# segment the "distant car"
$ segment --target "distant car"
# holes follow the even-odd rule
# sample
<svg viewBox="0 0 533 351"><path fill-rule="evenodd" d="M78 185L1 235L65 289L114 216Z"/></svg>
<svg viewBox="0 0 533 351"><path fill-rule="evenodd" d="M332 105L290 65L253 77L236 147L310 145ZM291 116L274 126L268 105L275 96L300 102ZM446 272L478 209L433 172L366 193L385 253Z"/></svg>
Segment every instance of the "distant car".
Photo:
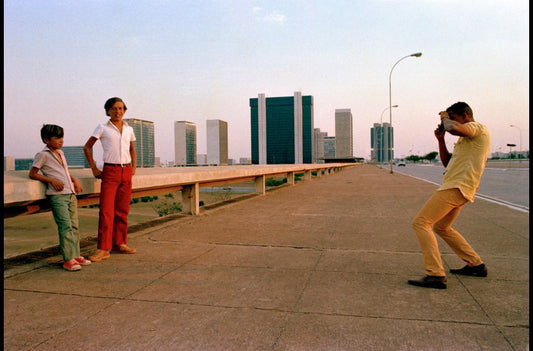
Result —
<svg viewBox="0 0 533 351"><path fill-rule="evenodd" d="M403 162L399 162L398 165L398 167L405 167L406 165L407 164Z"/></svg>

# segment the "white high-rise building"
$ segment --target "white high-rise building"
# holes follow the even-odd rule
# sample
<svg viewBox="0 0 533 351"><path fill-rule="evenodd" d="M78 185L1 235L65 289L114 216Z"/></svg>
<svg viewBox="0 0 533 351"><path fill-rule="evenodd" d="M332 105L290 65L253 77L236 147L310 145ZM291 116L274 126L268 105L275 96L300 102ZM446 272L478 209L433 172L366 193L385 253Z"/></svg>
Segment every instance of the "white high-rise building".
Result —
<svg viewBox="0 0 533 351"><path fill-rule="evenodd" d="M197 146L196 141L196 126L193 122L183 121L177 121L174 123L175 141L175 165L181 166L186 165L193 165L197 164L196 157L196 150Z"/></svg>
<svg viewBox="0 0 533 351"><path fill-rule="evenodd" d="M207 154L197 154L197 165L207 165Z"/></svg>
<svg viewBox="0 0 533 351"><path fill-rule="evenodd" d="M14 157L10 156L4 156L4 172L7 171L11 171L15 170L15 161Z"/></svg>
<svg viewBox="0 0 533 351"><path fill-rule="evenodd" d="M353 157L353 121L352 116L351 109L335 109L335 136L336 140L335 151L335 157L338 158Z"/></svg>
<svg viewBox="0 0 533 351"><path fill-rule="evenodd" d="M325 151L324 140L326 136L327 138L327 132L321 132L319 128L315 128L314 131L313 157L313 163L324 163L324 149Z"/></svg>
<svg viewBox="0 0 533 351"><path fill-rule="evenodd" d="M303 163L303 117L302 92L295 92L294 95L294 146L295 160L295 164L299 164Z"/></svg>
<svg viewBox="0 0 533 351"><path fill-rule="evenodd" d="M258 164L267 164L267 129L266 124L267 120L266 115L267 110L266 105L266 96L263 92L258 95L258 110L257 114L258 136Z"/></svg>
<svg viewBox="0 0 533 351"><path fill-rule="evenodd" d="M325 136L324 139L324 158L327 159L334 159L336 154L335 150L336 144L336 137L334 136Z"/></svg>
<svg viewBox="0 0 533 351"><path fill-rule="evenodd" d="M228 125L226 121L215 119L217 120L207 120L207 164L214 165L228 165Z"/></svg>

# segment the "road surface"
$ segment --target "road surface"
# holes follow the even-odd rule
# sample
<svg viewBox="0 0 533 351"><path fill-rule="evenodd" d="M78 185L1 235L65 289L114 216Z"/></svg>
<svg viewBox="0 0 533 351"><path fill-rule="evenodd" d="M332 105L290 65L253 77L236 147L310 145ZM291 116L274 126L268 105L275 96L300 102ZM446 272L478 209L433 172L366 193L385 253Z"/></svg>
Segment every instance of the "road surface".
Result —
<svg viewBox="0 0 533 351"><path fill-rule="evenodd" d="M529 168L491 168L489 164L485 170L476 197L496 201L525 210L529 211ZM441 184L444 171L444 167L440 164L435 165L431 164L413 164L409 163L404 167L394 166L393 171L410 175L437 184Z"/></svg>

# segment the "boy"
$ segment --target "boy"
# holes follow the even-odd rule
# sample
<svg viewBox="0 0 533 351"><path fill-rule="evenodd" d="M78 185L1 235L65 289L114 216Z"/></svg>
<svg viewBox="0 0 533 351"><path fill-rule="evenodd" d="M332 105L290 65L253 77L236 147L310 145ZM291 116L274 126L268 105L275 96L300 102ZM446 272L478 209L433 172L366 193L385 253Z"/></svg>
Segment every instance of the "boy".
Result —
<svg viewBox="0 0 533 351"><path fill-rule="evenodd" d="M107 122L98 125L84 147L84 153L95 178L102 179L100 194L100 203L97 251L88 258L94 263L110 257L110 252L113 248L117 252L125 254L135 254L136 250L127 246L128 222L127 222L130 205L132 186L132 178L136 171L136 154L134 144L135 139L134 129L122 118L128 109L123 100L117 97L111 97L104 104L106 115L110 117ZM102 170L98 169L92 153L92 148L99 139L103 149L104 166Z"/></svg>
<svg viewBox="0 0 533 351"><path fill-rule="evenodd" d="M69 271L75 271L80 270L82 265L88 265L92 263L80 255L77 207L77 201L76 194L83 190L79 181L70 175L65 157L62 149L64 132L62 127L56 125L46 124L41 129L41 139L47 146L40 152L35 155L33 164L29 174L30 178L44 182L47 186L46 195L50 202L54 219L58 227L59 241L62 256L64 261L63 268Z"/></svg>

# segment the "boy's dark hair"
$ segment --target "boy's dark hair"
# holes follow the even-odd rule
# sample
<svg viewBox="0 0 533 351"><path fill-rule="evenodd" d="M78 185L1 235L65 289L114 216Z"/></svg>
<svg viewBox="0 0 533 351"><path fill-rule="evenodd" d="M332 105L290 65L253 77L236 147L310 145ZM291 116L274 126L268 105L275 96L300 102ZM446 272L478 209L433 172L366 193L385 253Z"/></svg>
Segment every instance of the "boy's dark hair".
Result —
<svg viewBox="0 0 533 351"><path fill-rule="evenodd" d="M109 98L105 103L104 107L107 116L110 116L107 111L117 102L122 102L124 105L124 111L128 110L127 109L126 105L122 99L118 97L111 97L113 98Z"/></svg>
<svg viewBox="0 0 533 351"><path fill-rule="evenodd" d="M52 137L55 137L60 138L64 136L64 132L63 128L57 125L49 124L44 124L41 129L41 138L44 143L46 138L46 140L51 140Z"/></svg>
<svg viewBox="0 0 533 351"><path fill-rule="evenodd" d="M463 115L461 114L465 113L471 117L473 117L473 114L472 110L468 104L464 102L457 102L446 109L446 112L452 112L458 115Z"/></svg>

